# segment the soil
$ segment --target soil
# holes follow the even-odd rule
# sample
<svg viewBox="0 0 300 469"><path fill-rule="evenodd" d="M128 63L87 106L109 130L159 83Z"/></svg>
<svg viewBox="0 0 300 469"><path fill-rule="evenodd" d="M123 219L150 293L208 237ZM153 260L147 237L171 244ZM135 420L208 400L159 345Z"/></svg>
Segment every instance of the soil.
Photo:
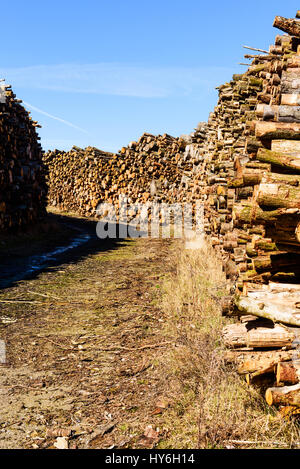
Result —
<svg viewBox="0 0 300 469"><path fill-rule="evenodd" d="M2 238L0 252L2 280L0 294L0 338L6 345L6 363L0 366L0 448L55 448L61 446L71 448L152 448L168 437L169 429L164 427L164 417L168 411L169 405L166 395L167 379L160 366L161 358L173 345L165 330L165 321L160 305L162 279L174 269L170 261L171 241L145 239L100 241L95 235L95 223L66 216L50 215L50 228L18 238ZM63 253L37 271L28 273L29 260L61 245L67 245L79 233L89 233L89 240L75 249Z"/></svg>

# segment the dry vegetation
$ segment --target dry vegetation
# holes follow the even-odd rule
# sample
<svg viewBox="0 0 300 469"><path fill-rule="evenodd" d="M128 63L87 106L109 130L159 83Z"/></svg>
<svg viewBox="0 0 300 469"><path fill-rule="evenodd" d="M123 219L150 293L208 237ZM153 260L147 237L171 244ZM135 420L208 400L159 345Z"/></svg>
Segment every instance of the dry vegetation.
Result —
<svg viewBox="0 0 300 469"><path fill-rule="evenodd" d="M274 409L267 406L262 397L258 388L250 387L224 362L224 351L220 342L221 330L225 320L221 315L220 300L225 291L225 279L221 269L221 262L217 259L213 249L207 246L204 250L174 252L174 261L177 265L176 271L164 284L163 308L168 317L166 331L166 335L176 337L176 347L162 358L171 399L174 404L168 414L169 426L173 428L171 437L161 444L161 448L223 448L228 447L261 448L294 447L299 440L299 427L296 421L283 419Z"/></svg>
<svg viewBox="0 0 300 469"><path fill-rule="evenodd" d="M72 431L68 447L109 448L225 448L293 447L300 438L295 421L282 419L274 409L267 407L258 390L248 386L224 361L224 350L220 340L222 327L225 321L220 312L220 301L226 289L220 262L212 249L193 251L183 250L182 241L156 240L135 240L104 247L91 239L91 246L82 247L80 256L51 268L31 279L25 280L1 291L0 337L7 343L8 365L1 368L0 391L0 448L52 448L55 442L53 432ZM232 443L232 440L248 441L252 444Z"/></svg>

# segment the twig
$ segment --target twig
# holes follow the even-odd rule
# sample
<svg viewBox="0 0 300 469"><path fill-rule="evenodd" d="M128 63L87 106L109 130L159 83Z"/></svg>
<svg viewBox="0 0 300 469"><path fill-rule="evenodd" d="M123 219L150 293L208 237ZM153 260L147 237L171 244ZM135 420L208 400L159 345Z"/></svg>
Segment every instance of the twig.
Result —
<svg viewBox="0 0 300 469"><path fill-rule="evenodd" d="M250 50L264 53L269 54L269 51L268 51L262 49L254 48L247 46L244 45L243 48L248 49Z"/></svg>
<svg viewBox="0 0 300 469"><path fill-rule="evenodd" d="M143 350L149 348L156 348L161 347L167 345L169 345L173 342L163 342L163 343L151 345L147 345L140 347L134 348L120 347L102 348L99 349L99 348L96 350L105 351L117 351L121 350L130 351L136 351Z"/></svg>
<svg viewBox="0 0 300 469"><path fill-rule="evenodd" d="M43 302L32 301L24 300L0 300L0 303L13 303L30 304L37 304L41 305L46 303Z"/></svg>
<svg viewBox="0 0 300 469"><path fill-rule="evenodd" d="M225 442L238 445L266 445L271 446L271 445L287 447L289 448L291 446L299 446L300 448L300 442L294 442L289 445L285 443L273 441L252 441L234 440L228 440Z"/></svg>
<svg viewBox="0 0 300 469"><path fill-rule="evenodd" d="M75 348L71 346L67 347L61 345L46 337L44 337L38 336L38 337L47 341L61 348L62 349L67 351L68 350L72 350Z"/></svg>
<svg viewBox="0 0 300 469"><path fill-rule="evenodd" d="M50 297L58 300L60 300L62 299L53 295L47 294L43 294L41 293L28 290L27 291L27 292L33 294L41 296L48 298Z"/></svg>

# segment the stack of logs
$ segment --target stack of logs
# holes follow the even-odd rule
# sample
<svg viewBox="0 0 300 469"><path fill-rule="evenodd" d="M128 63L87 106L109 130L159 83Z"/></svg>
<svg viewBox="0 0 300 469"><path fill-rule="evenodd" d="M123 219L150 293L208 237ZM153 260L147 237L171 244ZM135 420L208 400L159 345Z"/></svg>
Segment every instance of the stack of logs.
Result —
<svg viewBox="0 0 300 469"><path fill-rule="evenodd" d="M285 411L293 411L300 406L300 341L300 107L300 22L276 16L274 26L289 34L276 37L275 45L257 55L245 55L254 60L246 73L241 76L234 76L232 82L220 88L219 103L209 121L209 126L216 128L217 138L215 149L208 157L207 170L199 176L208 182L202 191L206 208L206 228L218 250L223 254L225 269L235 296L224 299L223 314L240 316L240 322L224 327L223 336L226 346L233 349L227 359L238 364L238 373L246 375L248 382L260 380L266 387L266 400L269 405L285 406Z"/></svg>
<svg viewBox="0 0 300 469"><path fill-rule="evenodd" d="M48 170L49 198L50 204L86 215L92 215L99 202L115 203L121 193L127 196L130 203L153 201L192 203L202 200L204 205L204 225L206 234L223 257L231 297L224 298L223 306L224 314L240 316L240 322L226 327L223 333L226 346L232 349L227 359L237 363L239 373L246 375L248 382L267 377L271 386L265 391L268 404L282 405L292 409L300 407L299 329L300 325L300 56L300 21L276 17L274 25L286 34L276 36L275 44L270 46L269 51L252 49L259 54L247 53L246 58L253 60L245 74L235 75L231 81L219 87L219 102L206 124L201 122L191 135L174 138L167 135L155 137L147 133L114 156L92 148L83 150L76 148L67 153L55 151L47 154L44 159Z"/></svg>
<svg viewBox="0 0 300 469"><path fill-rule="evenodd" d="M146 133L136 142L132 142L117 154L106 153L90 146L85 149L74 147L68 152L62 152L57 150L49 152L44 156L44 162L47 169L48 196L49 204L63 210L69 210L87 216L95 214L96 207L101 203L117 204L121 194L127 197L130 204L154 201L159 202L173 203L184 199L186 188L193 184L193 180L201 155L189 144L196 141L205 140L205 123L192 136L183 136L179 139L166 134L157 136Z"/></svg>
<svg viewBox="0 0 300 469"><path fill-rule="evenodd" d="M17 231L38 222L46 215L46 186L42 168L42 151L36 131L37 123L30 118L28 113L16 98L9 85L2 84L0 91L1 96L0 103L0 215L0 232Z"/></svg>

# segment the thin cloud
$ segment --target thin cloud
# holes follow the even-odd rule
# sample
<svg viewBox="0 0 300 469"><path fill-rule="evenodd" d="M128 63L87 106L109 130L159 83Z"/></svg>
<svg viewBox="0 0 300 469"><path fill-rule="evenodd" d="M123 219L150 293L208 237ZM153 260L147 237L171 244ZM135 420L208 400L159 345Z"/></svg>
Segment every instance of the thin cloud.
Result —
<svg viewBox="0 0 300 469"><path fill-rule="evenodd" d="M52 119L60 122L68 126L85 133L87 134L89 133L85 130L79 127L68 121L53 115L34 106L30 104L25 101L23 101L23 104L33 110Z"/></svg>
<svg viewBox="0 0 300 469"><path fill-rule="evenodd" d="M124 96L144 98L161 98L187 96L212 91L214 87L230 77L232 70L224 67L157 67L130 65L115 63L100 63L96 64L77 64L43 65L19 68L0 69L1 74L15 86L20 88L43 89L66 92Z"/></svg>

